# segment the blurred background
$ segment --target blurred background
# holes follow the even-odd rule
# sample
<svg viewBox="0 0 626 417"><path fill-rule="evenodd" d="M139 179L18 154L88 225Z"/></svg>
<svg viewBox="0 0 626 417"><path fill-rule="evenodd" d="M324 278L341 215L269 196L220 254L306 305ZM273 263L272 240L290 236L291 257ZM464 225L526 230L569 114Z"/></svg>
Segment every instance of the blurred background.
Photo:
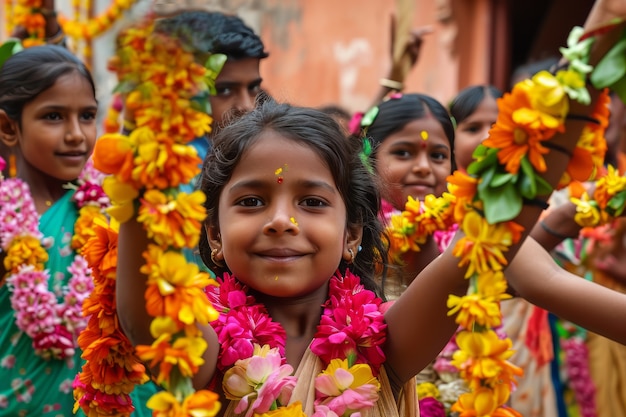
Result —
<svg viewBox="0 0 626 417"><path fill-rule="evenodd" d="M433 31L425 36L418 62L405 81L405 91L426 93L446 103L461 89L472 84L489 83L505 90L509 89L512 75L519 66L548 59L558 54L558 48L565 45L568 33L574 25L582 25L593 1L588 0L409 0L138 0L109 31L91 42L92 57L86 58L95 73L101 104L106 105L116 78L106 70L107 59L112 55L116 31L153 9L161 15L172 14L179 10L203 8L237 14L245 20L263 39L270 56L262 62L261 72L265 88L277 99L308 106L339 105L351 112L367 109L378 89L379 79L386 76L391 62L391 20L394 15L411 23L412 28L430 26ZM110 0L85 1L94 17L108 8ZM72 15L73 0L57 0L57 11L68 16ZM10 12L8 1L0 20L2 41L7 37L4 14Z"/></svg>

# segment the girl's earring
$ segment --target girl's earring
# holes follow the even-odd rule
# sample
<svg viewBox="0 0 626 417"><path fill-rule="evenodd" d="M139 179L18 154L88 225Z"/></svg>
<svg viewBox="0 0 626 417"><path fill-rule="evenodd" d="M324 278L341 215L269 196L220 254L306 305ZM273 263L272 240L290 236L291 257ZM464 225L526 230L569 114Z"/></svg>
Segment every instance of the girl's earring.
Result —
<svg viewBox="0 0 626 417"><path fill-rule="evenodd" d="M349 248L348 251L350 254L351 258L349 263L351 264L354 263L355 259L355 255L353 249L351 248Z"/></svg>
<svg viewBox="0 0 626 417"><path fill-rule="evenodd" d="M12 150L9 156L9 168L8 172L10 178L15 178L17 175L17 166L16 157L13 151Z"/></svg>
<svg viewBox="0 0 626 417"><path fill-rule="evenodd" d="M211 259L214 264L219 267L223 267L222 268L225 266L223 262L220 260L215 259L218 252L218 249L214 248L211 252Z"/></svg>

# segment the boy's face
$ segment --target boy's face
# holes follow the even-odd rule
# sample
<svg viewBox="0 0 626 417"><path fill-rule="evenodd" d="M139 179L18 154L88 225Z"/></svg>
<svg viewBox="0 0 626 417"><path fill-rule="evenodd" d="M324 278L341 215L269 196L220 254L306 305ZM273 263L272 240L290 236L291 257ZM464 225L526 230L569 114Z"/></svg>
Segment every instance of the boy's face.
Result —
<svg viewBox="0 0 626 417"><path fill-rule="evenodd" d="M216 95L210 97L211 110L213 119L213 128L217 129L228 121L228 116L231 112L236 115L241 113L250 111L254 108L256 98L261 90L261 84L262 80L259 69L260 65L260 59L256 58L247 58L239 60L227 60L216 80Z"/></svg>

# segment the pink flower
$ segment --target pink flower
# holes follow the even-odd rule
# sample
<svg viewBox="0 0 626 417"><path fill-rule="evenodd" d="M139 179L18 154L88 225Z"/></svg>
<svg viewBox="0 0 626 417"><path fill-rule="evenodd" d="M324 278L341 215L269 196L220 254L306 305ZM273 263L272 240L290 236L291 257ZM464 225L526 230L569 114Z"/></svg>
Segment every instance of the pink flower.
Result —
<svg viewBox="0 0 626 417"><path fill-rule="evenodd" d="M384 317L380 310L381 300L371 291L365 290L356 276L347 271L343 279L337 276L330 280L329 299L324 305L324 311L316 334L311 346L312 352L319 356L326 365L334 358L347 358L349 354L357 353L356 363L369 363L376 374L380 366L386 359L381 346L386 339Z"/></svg>
<svg viewBox="0 0 626 417"><path fill-rule="evenodd" d="M442 403L435 398L431 397L425 397L419 401L420 417L446 417L445 408Z"/></svg>
<svg viewBox="0 0 626 417"><path fill-rule="evenodd" d="M278 348L284 358L286 333L280 324L272 320L264 306L256 303L255 298L246 294L247 288L239 283L234 276L226 273L222 279L216 278L220 286L211 286L206 288L207 296L217 311L221 313L216 321L210 323L219 337L221 354L217 366L222 371L232 365L238 360L249 358L253 353L255 343L260 346L267 345Z"/></svg>
<svg viewBox="0 0 626 417"><path fill-rule="evenodd" d="M223 389L227 398L233 400L240 400L235 409L236 414L246 412L246 417L250 417L254 413L263 413L269 411L274 402L279 400L281 404L287 404L295 385L295 377L291 376L293 369L290 365L281 365L282 361L281 355L276 348L271 348L267 345L261 347L255 344L253 355L249 358L237 361L235 365L226 372L223 379Z"/></svg>
<svg viewBox="0 0 626 417"><path fill-rule="evenodd" d="M349 132L353 135L360 135L361 124L364 114L363 112L358 112L353 115L353 116L350 121L348 126Z"/></svg>

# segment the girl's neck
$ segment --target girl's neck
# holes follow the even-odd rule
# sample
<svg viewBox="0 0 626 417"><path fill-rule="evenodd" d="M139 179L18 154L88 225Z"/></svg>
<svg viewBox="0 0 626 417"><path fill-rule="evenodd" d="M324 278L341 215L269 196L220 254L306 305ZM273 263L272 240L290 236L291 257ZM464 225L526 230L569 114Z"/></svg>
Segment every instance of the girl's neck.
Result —
<svg viewBox="0 0 626 417"><path fill-rule="evenodd" d="M288 339L312 339L320 320L322 311L321 306L326 301L328 294L328 283L309 294L300 297L286 298L274 297L258 293L254 294L257 301L265 306L272 319L280 323L286 332Z"/></svg>
<svg viewBox="0 0 626 417"><path fill-rule="evenodd" d="M38 213L42 214L51 206L65 194L68 190L63 186L69 182L53 178L22 160L17 164L17 176L22 180L28 184L34 202Z"/></svg>

